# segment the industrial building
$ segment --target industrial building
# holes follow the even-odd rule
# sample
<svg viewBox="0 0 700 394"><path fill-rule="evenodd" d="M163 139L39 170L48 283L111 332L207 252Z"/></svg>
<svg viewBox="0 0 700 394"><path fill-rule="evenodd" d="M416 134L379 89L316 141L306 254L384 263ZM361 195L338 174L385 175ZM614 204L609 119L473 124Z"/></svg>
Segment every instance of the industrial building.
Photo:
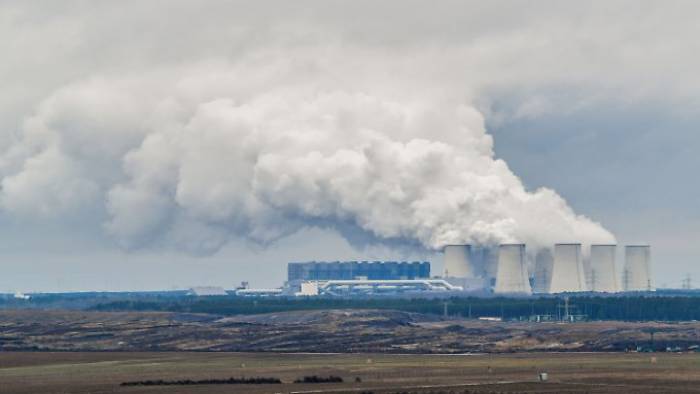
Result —
<svg viewBox="0 0 700 394"><path fill-rule="evenodd" d="M527 268L525 262L525 244L502 244L499 248L499 254L497 271L494 292L504 294L532 294Z"/></svg>
<svg viewBox="0 0 700 394"><path fill-rule="evenodd" d="M616 264L615 265L617 245L591 245L590 256L590 261L589 286L590 291L599 292L608 292L612 293L618 291Z"/></svg>
<svg viewBox="0 0 700 394"><path fill-rule="evenodd" d="M316 281L305 281L301 283L300 290L296 295L299 296L366 296L389 295L398 295L410 293L421 293L425 295L439 293L454 292L463 291L461 287L452 285L443 279L423 279L401 280L377 280L359 279L357 280L338 280Z"/></svg>
<svg viewBox="0 0 700 394"><path fill-rule="evenodd" d="M381 280L392 280L421 279L430 277L430 262L424 262L366 261L349 261L319 262L314 261L310 262L294 262L288 263L288 282L303 281L348 280L358 279Z"/></svg>
<svg viewBox="0 0 700 394"><path fill-rule="evenodd" d="M216 286L198 286L190 288L187 292L187 295L202 297L203 296L224 296L229 295L224 288Z"/></svg>
<svg viewBox="0 0 700 394"><path fill-rule="evenodd" d="M246 285L236 290L235 294L248 297L279 296L372 296L376 295L451 296L466 292L485 295L490 293L515 295L548 294L591 291L611 293L621 291L652 291L649 245L630 245L625 248L625 260L622 282L616 270L616 254L617 246L613 244L591 245L589 253L583 254L581 243L561 243L536 249L536 253L526 254L526 244L514 243L495 246L489 245L448 245L444 247L444 270L441 278L430 278L430 262L364 261L317 261L288 263L288 280L282 289L248 289Z"/></svg>
<svg viewBox="0 0 700 394"><path fill-rule="evenodd" d="M581 244L575 243L567 244L556 244L554 248L554 260L550 288L549 293L574 292L580 292L587 291L585 276L581 253Z"/></svg>
<svg viewBox="0 0 700 394"><path fill-rule="evenodd" d="M281 296L285 295L283 288L261 288L253 289L247 288L245 289L239 289L235 291L235 295L243 297L272 297Z"/></svg>
<svg viewBox="0 0 700 394"><path fill-rule="evenodd" d="M622 281L624 291L654 291L651 280L651 266L650 245L629 245L625 247L625 263Z"/></svg>
<svg viewBox="0 0 700 394"><path fill-rule="evenodd" d="M410 291L433 291L456 290L454 286L448 284L448 287L426 281L430 278L430 262L362 261L350 261L318 262L311 262L294 262L288 263L288 280L285 287L287 293L306 296L321 295L376 295L401 294Z"/></svg>

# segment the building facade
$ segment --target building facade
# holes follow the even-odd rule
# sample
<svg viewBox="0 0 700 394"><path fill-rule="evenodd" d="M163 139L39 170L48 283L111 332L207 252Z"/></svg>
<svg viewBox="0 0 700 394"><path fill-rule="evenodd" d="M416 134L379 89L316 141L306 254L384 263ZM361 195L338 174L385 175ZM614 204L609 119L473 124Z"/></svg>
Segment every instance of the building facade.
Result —
<svg viewBox="0 0 700 394"><path fill-rule="evenodd" d="M288 281L329 280L351 280L361 278L372 280L397 280L430 278L430 263L426 262L366 261L349 261L319 262L314 261L310 262L288 262Z"/></svg>

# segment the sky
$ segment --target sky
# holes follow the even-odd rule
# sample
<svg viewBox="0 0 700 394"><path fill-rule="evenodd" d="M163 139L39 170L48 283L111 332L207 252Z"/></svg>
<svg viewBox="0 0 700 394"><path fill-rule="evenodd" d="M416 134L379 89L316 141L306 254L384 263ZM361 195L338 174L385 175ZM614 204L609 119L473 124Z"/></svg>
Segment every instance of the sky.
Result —
<svg viewBox="0 0 700 394"><path fill-rule="evenodd" d="M698 99L700 58L696 2L607 1L603 2L430 1L204 1L46 2L7 1L0 3L0 268L0 291L56 291L169 289L200 285L232 287L244 280L259 288L277 286L285 279L287 261L354 259L417 259L434 261L433 273L440 272L440 247L449 243L526 242L530 251L557 242L650 243L655 285L678 287L687 273L699 278L700 188L696 173L700 168Z"/></svg>

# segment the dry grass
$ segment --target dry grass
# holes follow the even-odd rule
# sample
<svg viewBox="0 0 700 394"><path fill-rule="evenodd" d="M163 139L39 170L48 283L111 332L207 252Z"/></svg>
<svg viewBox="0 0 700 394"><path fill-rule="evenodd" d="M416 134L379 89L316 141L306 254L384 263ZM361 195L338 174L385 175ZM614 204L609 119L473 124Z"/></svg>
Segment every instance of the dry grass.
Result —
<svg viewBox="0 0 700 394"><path fill-rule="evenodd" d="M460 319L442 320L438 317L392 311L354 310L350 311L330 310L326 311L303 311L222 318L216 315L142 312L20 311L0 311L0 351L178 351L293 352L433 353L564 351L618 351L649 343L651 328L655 331L656 347L700 345L700 323L655 323L597 322L570 324L543 323L493 322Z"/></svg>
<svg viewBox="0 0 700 394"><path fill-rule="evenodd" d="M414 392L427 393L453 392L488 393L683 393L700 392L700 354L637 354L631 353L475 355L448 355L314 354L166 353L0 353L0 392L17 393L184 393L283 393L308 391L333 392L355 392L370 391L376 393ZM230 377L265 376L280 378L284 383L280 385L252 385L165 387L119 387L120 382L153 379L218 379ZM305 375L336 375L344 378L345 384L292 384L294 380ZM550 383L536 383L536 376L539 371L549 372ZM361 377L362 383L355 383L355 377Z"/></svg>

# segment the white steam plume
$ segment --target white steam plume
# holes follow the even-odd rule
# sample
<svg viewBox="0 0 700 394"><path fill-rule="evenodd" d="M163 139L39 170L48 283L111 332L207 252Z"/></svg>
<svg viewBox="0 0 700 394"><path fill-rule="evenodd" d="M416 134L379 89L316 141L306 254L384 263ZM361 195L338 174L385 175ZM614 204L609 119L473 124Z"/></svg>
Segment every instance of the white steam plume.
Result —
<svg viewBox="0 0 700 394"><path fill-rule="evenodd" d="M14 215L48 216L102 213L101 227L125 247L175 246L195 253L214 252L234 236L266 244L312 224L362 232L377 242L403 242L434 250L451 243L523 242L535 247L562 241L611 242L614 237L597 223L575 213L552 189L526 190L504 161L494 158L492 138L485 132L483 115L460 92L444 94L441 83L403 69L396 75L367 66L359 72L343 62L347 57L329 54L322 60L282 61L280 56L253 57L234 63L196 64L122 76L97 76L68 85L44 100L0 159L2 182L0 208Z"/></svg>

